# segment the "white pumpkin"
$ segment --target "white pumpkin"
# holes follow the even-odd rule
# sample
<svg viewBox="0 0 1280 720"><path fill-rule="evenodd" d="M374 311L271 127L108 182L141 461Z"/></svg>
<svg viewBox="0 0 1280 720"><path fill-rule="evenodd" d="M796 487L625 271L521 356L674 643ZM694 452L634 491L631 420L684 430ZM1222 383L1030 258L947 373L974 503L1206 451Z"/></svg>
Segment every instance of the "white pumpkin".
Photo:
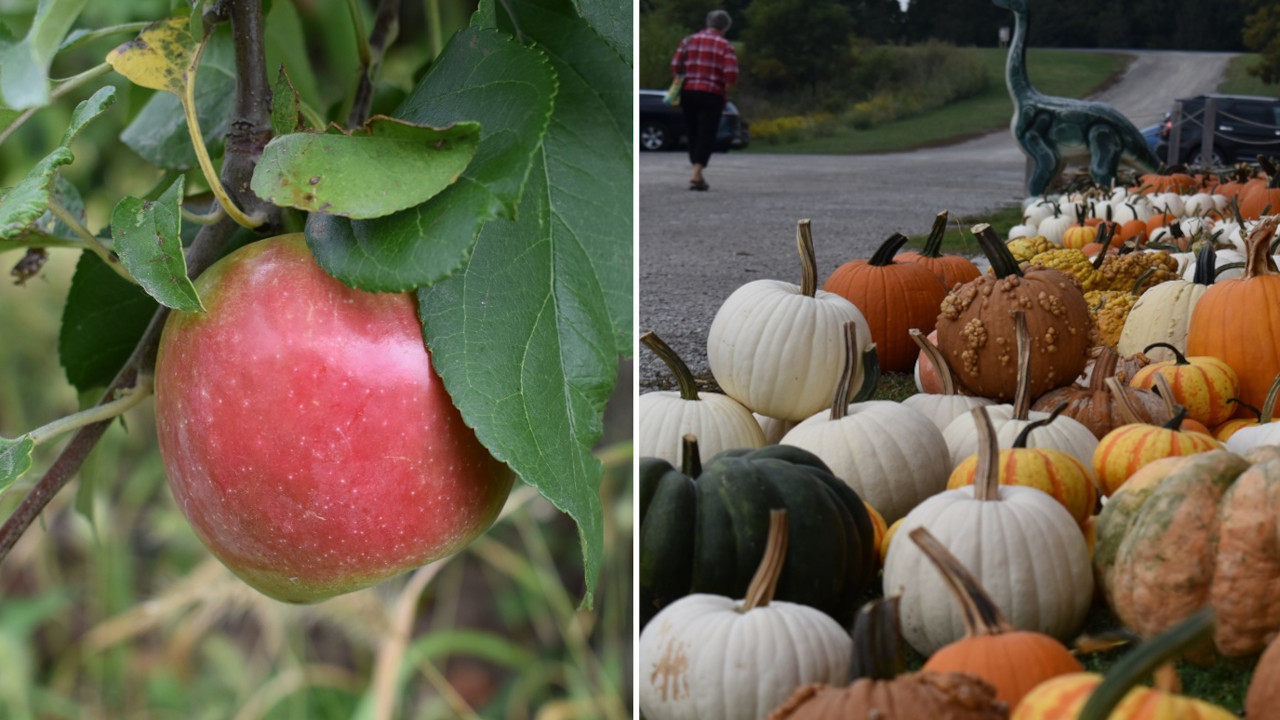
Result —
<svg viewBox="0 0 1280 720"><path fill-rule="evenodd" d="M894 522L928 497L945 489L950 470L949 457L941 432L933 422L919 411L893 401L869 401L850 405L842 417L832 418L830 411L822 411L800 423L783 437L780 444L796 446L814 453L826 463L833 473L856 491L861 498L879 511L888 525Z"/></svg>
<svg viewBox="0 0 1280 720"><path fill-rule="evenodd" d="M1041 197L1032 197L1024 201L1023 220L1027 225L1036 226L1046 218L1050 217L1058 213L1056 204Z"/></svg>
<svg viewBox="0 0 1280 720"><path fill-rule="evenodd" d="M1011 227L1008 234L1008 239L1010 240L1022 237L1032 237L1036 236L1036 226L1029 224L1019 224Z"/></svg>
<svg viewBox="0 0 1280 720"><path fill-rule="evenodd" d="M770 537L761 566L743 601L709 594L693 594L674 601L658 613L641 632L638 648L640 713L648 720L761 720L797 688L808 683L840 684L847 682L853 642L843 628L825 613L804 605L770 599L785 556L785 541L777 542L777 516L771 517ZM781 534L785 540L785 522Z"/></svg>
<svg viewBox="0 0 1280 720"><path fill-rule="evenodd" d="M1191 313L1208 286L1200 283L1186 280L1172 280L1157 284L1146 291L1136 301L1125 322L1117 347L1121 355L1128 356L1141 352L1153 343L1162 342L1172 345L1185 353L1188 327ZM1152 362L1170 361L1175 359L1172 352L1163 348L1154 348L1148 355Z"/></svg>
<svg viewBox="0 0 1280 720"><path fill-rule="evenodd" d="M741 285L724 302L713 319L708 336L707 358L711 371L723 391L753 411L779 419L801 420L826 406L842 368L843 326L848 321L856 322L862 347L871 343L870 329L863 315L853 303L839 295L817 289L817 272L808 220L799 221L796 237L802 260L802 281L800 285L765 278Z"/></svg>
<svg viewBox="0 0 1280 720"><path fill-rule="evenodd" d="M765 445L778 444L784 435L798 423L798 421L777 419L758 413L753 413L755 420L763 431L764 441Z"/></svg>
<svg viewBox="0 0 1280 720"><path fill-rule="evenodd" d="M1074 215L1068 215L1064 208L1059 213L1045 218L1037 224L1037 234L1044 237L1052 243L1061 244L1065 232L1075 221Z"/></svg>
<svg viewBox="0 0 1280 720"><path fill-rule="evenodd" d="M975 576L1014 627L1048 634L1065 641L1073 637L1082 625L1093 598L1093 572L1084 536L1068 511L1048 494L1034 488L998 485L994 434L988 425L983 434L977 485L942 492L924 501L906 516L894 537L908 537L916 527L926 527ZM885 594L902 593L900 605L903 637L925 657L965 635L964 623L941 578L914 542L892 542L886 558L883 579ZM974 414L985 413L986 408L976 408Z"/></svg>
<svg viewBox="0 0 1280 720"><path fill-rule="evenodd" d="M1217 206L1210 194L1206 192L1199 192L1186 197L1183 206L1183 211L1186 215L1201 217L1218 210Z"/></svg>
<svg viewBox="0 0 1280 720"><path fill-rule="evenodd" d="M1277 402L1280 398L1280 375L1276 376L1270 387L1259 412L1259 424L1242 427L1231 434L1226 443L1226 448L1235 453L1241 455L1256 447L1267 445L1280 445L1280 421L1270 421L1276 416Z"/></svg>
<svg viewBox="0 0 1280 720"><path fill-rule="evenodd" d="M638 456L662 458L677 468L682 464L681 450L684 436L690 433L698 438L700 451L708 458L724 450L739 448L758 448L765 444L764 433L748 409L726 395L698 391L692 374L681 358L664 342L650 331L639 339L665 362L676 378L680 391L658 391L641 394L636 401L637 425L635 443Z"/></svg>

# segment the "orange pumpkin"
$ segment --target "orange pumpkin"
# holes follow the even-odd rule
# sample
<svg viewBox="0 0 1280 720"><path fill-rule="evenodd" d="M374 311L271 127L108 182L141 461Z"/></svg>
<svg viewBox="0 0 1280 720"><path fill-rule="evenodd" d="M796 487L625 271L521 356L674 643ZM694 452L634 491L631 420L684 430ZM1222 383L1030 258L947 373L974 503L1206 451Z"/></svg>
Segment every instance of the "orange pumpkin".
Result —
<svg viewBox="0 0 1280 720"><path fill-rule="evenodd" d="M1264 184L1254 184L1243 190L1239 197L1239 209L1241 217L1246 220L1254 220L1260 218L1264 213L1269 214L1280 212L1280 175L1276 175Z"/></svg>
<svg viewBox="0 0 1280 720"><path fill-rule="evenodd" d="M1182 431L1180 427L1185 413L1185 409L1163 426L1132 423L1115 428L1101 439L1093 457L1092 470L1099 490L1106 496L1111 496L1136 472L1150 462L1165 457L1189 455L1221 448L1221 443L1205 433ZM1107 382L1119 385L1119 380L1112 378Z"/></svg>
<svg viewBox="0 0 1280 720"><path fill-rule="evenodd" d="M887 529L886 523L882 515L872 506L864 500L863 503L870 518L873 530L873 545L876 550L878 557L884 557L883 546Z"/></svg>
<svg viewBox="0 0 1280 720"><path fill-rule="evenodd" d="M916 327L926 333L934 329L940 305L947 292L941 280L925 265L915 262L895 262L894 255L909 238L897 232L880 246L870 259L850 261L836 269L824 283L823 289L842 296L851 301L865 316L873 341L877 346L881 370L907 372L912 370L918 351L908 332Z"/></svg>
<svg viewBox="0 0 1280 720"><path fill-rule="evenodd" d="M941 253L941 244L945 234L948 212L944 210L937 215L934 224L922 250L899 253L894 258L894 262L914 262L919 263L930 269L942 282L945 288L950 289L958 283L963 283L978 277L981 273L970 259L961 255Z"/></svg>
<svg viewBox="0 0 1280 720"><path fill-rule="evenodd" d="M922 526L910 531L909 536L936 566L946 582L949 590L961 608L966 630L964 637L939 649L923 664L922 671L971 673L996 687L996 697L1013 707L1036 685L1053 677L1082 671L1083 667L1071 652L1053 637L1038 632L1017 630L1007 620L976 579L947 548Z"/></svg>
<svg viewBox="0 0 1280 720"><path fill-rule="evenodd" d="M1207 288L1192 313L1188 329L1187 356L1210 356L1219 358L1236 371L1240 386L1238 397L1245 403L1260 406L1264 401L1270 383L1280 371L1280 274L1268 268L1269 246L1280 220L1280 216L1271 216L1260 222L1246 240L1246 265L1243 277L1220 280ZM1246 417L1248 412L1242 406L1235 411L1237 416Z"/></svg>
<svg viewBox="0 0 1280 720"><path fill-rule="evenodd" d="M1062 244L1064 248L1077 249L1081 249L1090 243L1095 242L1098 235L1098 230L1096 226L1079 223L1071 226L1067 228L1063 235Z"/></svg>
<svg viewBox="0 0 1280 720"><path fill-rule="evenodd" d="M1153 348L1165 348L1174 354L1174 360L1152 363L1139 370L1130 382L1133 387L1147 389L1155 387L1157 374L1164 376L1168 382L1173 401L1187 408L1187 416L1207 426L1220 424L1232 416L1236 409L1232 400L1239 393L1239 380L1232 367L1218 357L1204 356L1187 357L1176 347L1168 343L1152 343L1142 351L1148 355Z"/></svg>

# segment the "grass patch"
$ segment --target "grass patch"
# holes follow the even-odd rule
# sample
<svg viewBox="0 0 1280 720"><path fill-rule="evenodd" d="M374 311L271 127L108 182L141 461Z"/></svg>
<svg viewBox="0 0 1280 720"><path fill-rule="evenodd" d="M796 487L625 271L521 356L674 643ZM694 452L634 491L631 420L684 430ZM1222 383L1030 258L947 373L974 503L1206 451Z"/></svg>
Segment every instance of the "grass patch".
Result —
<svg viewBox="0 0 1280 720"><path fill-rule="evenodd" d="M774 145L754 144L743 152L821 154L841 154L895 151L944 143L1006 127L1012 114L1012 105L1004 81L1005 52L1000 49L975 49L981 57L989 79L986 89L974 96L912 117L860 130L845 126L826 127L823 137L811 137ZM1067 97L1085 97L1112 82L1130 61L1130 55L1045 49L1028 51L1028 62L1032 83L1044 93Z"/></svg>
<svg viewBox="0 0 1280 720"><path fill-rule="evenodd" d="M1007 237L1009 229L1022 221L1022 209L1017 205L1010 206L977 216L968 216L957 218L953 216L949 219L948 228L943 237L941 248L943 252L971 256L981 254L981 249L970 228L979 223L988 223L1000 238ZM928 234L913 236L906 244L904 249L922 250Z"/></svg>
<svg viewBox="0 0 1280 720"><path fill-rule="evenodd" d="M1259 56L1255 54L1244 54L1232 58L1217 91L1226 94L1257 95L1275 97L1278 93L1277 85L1265 83L1256 76L1250 74L1247 69L1259 63Z"/></svg>

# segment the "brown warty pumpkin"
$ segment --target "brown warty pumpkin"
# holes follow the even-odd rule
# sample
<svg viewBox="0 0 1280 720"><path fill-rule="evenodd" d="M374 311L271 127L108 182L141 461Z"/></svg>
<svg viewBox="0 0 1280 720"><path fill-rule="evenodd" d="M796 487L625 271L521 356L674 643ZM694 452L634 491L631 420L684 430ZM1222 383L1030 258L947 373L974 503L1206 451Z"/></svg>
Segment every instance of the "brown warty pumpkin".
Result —
<svg viewBox="0 0 1280 720"><path fill-rule="evenodd" d="M909 238L896 232L880 246L869 260L852 260L837 268L824 283L823 290L843 296L857 306L867 321L873 342L877 344L880 367L884 371L907 372L913 368L919 350L909 335L909 329L917 328L926 333L933 331L938 309L947 290L935 273L922 264L914 262L895 262L894 255Z"/></svg>
<svg viewBox="0 0 1280 720"><path fill-rule="evenodd" d="M1095 330L1078 280L1053 268L1028 265L1020 269L1014 257L987 224L980 224L972 228L994 271L951 290L943 300L937 322L938 344L961 385L973 394L1007 402L1013 399L1017 384L1017 361L1013 309L1023 309L1032 341L1031 357L1034 370L1029 390L1032 398L1073 382L1083 371Z"/></svg>
<svg viewBox="0 0 1280 720"><path fill-rule="evenodd" d="M1116 396L1108 389L1107 378L1117 376L1117 367L1121 357L1117 351L1107 346L1101 346L1101 351L1095 361L1087 384L1076 383L1050 391L1036 400L1031 410L1051 412L1065 402L1066 406L1060 413L1083 423L1099 440L1117 426L1133 422L1157 424L1168 420L1165 402L1153 392L1125 385L1121 390L1130 399L1130 407L1137 412L1132 416L1116 403Z"/></svg>
<svg viewBox="0 0 1280 720"><path fill-rule="evenodd" d="M969 673L938 673L926 671L904 675L899 673L902 665L901 640L897 625L898 595L873 601L859 611L854 630L853 675L856 679L849 686L841 688L823 684L810 684L802 686L768 716L767 720L844 720L852 718L877 718L881 720L1002 720L1008 718L1009 709L1006 703L997 699L994 686Z"/></svg>

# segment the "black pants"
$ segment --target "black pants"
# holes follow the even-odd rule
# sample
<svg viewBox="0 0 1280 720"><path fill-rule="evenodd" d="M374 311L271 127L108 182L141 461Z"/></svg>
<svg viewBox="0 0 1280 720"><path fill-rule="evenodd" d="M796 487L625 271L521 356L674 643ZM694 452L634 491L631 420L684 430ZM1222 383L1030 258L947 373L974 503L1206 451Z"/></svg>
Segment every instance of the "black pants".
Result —
<svg viewBox="0 0 1280 720"><path fill-rule="evenodd" d="M689 141L688 146L689 156L691 164L707 166L714 147L725 100L724 96L707 91L682 91L680 102L684 117Z"/></svg>

